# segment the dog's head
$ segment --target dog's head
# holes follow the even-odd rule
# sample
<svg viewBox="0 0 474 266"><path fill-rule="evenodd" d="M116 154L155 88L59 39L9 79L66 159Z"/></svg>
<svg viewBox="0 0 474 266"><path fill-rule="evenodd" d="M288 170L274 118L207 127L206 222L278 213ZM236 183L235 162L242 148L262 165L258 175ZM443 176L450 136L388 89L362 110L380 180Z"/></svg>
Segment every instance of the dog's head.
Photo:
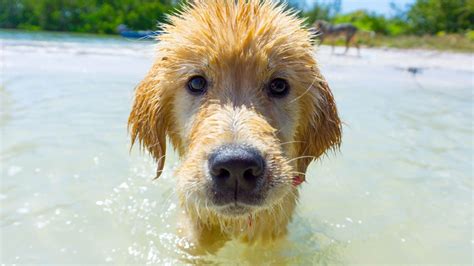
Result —
<svg viewBox="0 0 474 266"><path fill-rule="evenodd" d="M329 149L338 147L341 137L341 127L333 97L327 83L320 73L314 57L310 34L296 16L273 2L257 0L219 1L196 1L178 14L170 18L170 23L164 26L164 33L158 37L157 59L147 76L136 89L135 101L129 120L129 124L133 141L137 139L158 161L158 175L164 165L166 134L182 158L182 162L176 173L178 180L178 189L185 207L203 211L210 211L226 217L239 217L277 206L285 196L295 191L292 181L295 176L303 176L309 163Z"/></svg>
<svg viewBox="0 0 474 266"><path fill-rule="evenodd" d="M320 31L322 31L328 26L328 22L327 22L323 20L316 20L313 24L314 28L315 28Z"/></svg>

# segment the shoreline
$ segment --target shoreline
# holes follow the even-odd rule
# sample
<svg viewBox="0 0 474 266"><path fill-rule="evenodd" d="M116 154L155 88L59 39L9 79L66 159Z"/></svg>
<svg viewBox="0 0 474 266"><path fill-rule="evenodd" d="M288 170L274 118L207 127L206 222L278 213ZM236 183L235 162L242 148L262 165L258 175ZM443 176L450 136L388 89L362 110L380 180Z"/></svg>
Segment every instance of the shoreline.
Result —
<svg viewBox="0 0 474 266"><path fill-rule="evenodd" d="M361 48L359 57L356 48L349 49L348 53L344 54L345 47L336 47L335 53L332 53L330 46L323 45L315 48L315 53L319 64L323 67L336 67L341 69L350 68L365 68L369 67L386 68L392 68L409 72L416 75L426 70L441 70L457 72L463 72L473 74L474 70L472 64L474 57L474 53L459 53L447 51L416 49L380 48L381 47Z"/></svg>
<svg viewBox="0 0 474 266"><path fill-rule="evenodd" d="M99 38L129 41L138 41L146 43L149 42L153 42L153 40L147 39L133 39L125 38L118 34L104 34L81 32L44 31L33 31L14 29L10 29L0 28L0 39L3 39L3 34L26 34L33 35L37 34L40 35L47 34L59 36L63 35L67 35L71 37L86 38ZM391 46L387 44L381 45L376 44L372 45L368 45L365 43L361 43L361 50L366 49L398 50L409 51L424 51L471 55L474 54L474 40L472 41L473 49L458 49L448 46L438 49L434 47L430 48L422 46L426 43L418 45L418 47L401 47ZM414 38L421 42L426 36L413 36L415 35L393 37L381 35L377 35L374 39L380 38L384 38L388 40L394 40L405 37ZM340 43L336 43L334 47L339 48L344 47L344 45ZM315 44L316 47L321 46L326 46L330 47L332 45L325 43L321 45ZM436 36L428 36L431 38L443 38ZM355 49L352 45L350 49Z"/></svg>
<svg viewBox="0 0 474 266"><path fill-rule="evenodd" d="M318 61L322 67L336 67L342 69L376 67L381 68L393 68L404 71L420 73L426 70L440 70L473 73L472 61L474 57L474 53L445 51L422 49L406 49L382 47L362 47L358 56L356 48L351 47L347 54L343 54L345 47L335 46L335 53L331 53L331 47L326 45L316 46L314 48L314 52ZM0 48L6 58L12 58L21 53L58 54L75 54L83 56L97 55L102 56L118 56L134 58L144 58L151 62L154 57L155 42L115 37L104 37L100 35L82 35L42 32L33 33L21 31L12 31L6 32L0 30Z"/></svg>
<svg viewBox="0 0 474 266"><path fill-rule="evenodd" d="M361 45L360 48L361 51L366 50L376 50L388 52L417 52L424 53L428 52L432 53L449 54L453 54L469 56L474 56L474 51L470 52L457 50L448 50L450 49L442 50L432 49L416 47L412 48L404 48L384 46L369 46ZM318 48L323 47L331 49L331 45L325 44L320 45L314 45ZM336 45L335 48L340 51L346 48L344 45ZM349 53L358 49L352 46L349 48Z"/></svg>
<svg viewBox="0 0 474 266"><path fill-rule="evenodd" d="M423 35L425 36L408 35L392 36L378 35L371 40L363 39L358 39L361 48L374 48L391 49L414 50L420 50L437 51L457 53L474 53L474 40L469 39L463 35L459 34L453 34L444 36ZM345 47L345 43L338 39L335 43L335 47ZM322 44L332 46L329 42ZM353 44L351 47L355 47Z"/></svg>

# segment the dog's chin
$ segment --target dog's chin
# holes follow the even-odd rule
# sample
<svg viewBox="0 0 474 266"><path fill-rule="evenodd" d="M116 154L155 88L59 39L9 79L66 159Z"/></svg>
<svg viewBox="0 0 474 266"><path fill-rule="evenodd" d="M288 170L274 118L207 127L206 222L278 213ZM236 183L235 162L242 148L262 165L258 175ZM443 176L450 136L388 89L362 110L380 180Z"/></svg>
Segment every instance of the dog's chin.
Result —
<svg viewBox="0 0 474 266"><path fill-rule="evenodd" d="M235 217L235 218L243 216L247 216L256 210L256 207L243 205L243 204L236 203L232 203L232 204L225 205L223 206L219 206L214 208L215 212L221 215L229 217Z"/></svg>

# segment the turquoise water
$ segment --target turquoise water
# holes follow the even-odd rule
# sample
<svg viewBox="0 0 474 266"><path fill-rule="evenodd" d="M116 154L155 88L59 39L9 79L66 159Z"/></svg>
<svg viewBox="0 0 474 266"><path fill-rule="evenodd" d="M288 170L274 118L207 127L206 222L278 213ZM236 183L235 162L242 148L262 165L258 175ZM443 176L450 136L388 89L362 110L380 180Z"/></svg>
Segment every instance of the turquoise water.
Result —
<svg viewBox="0 0 474 266"><path fill-rule="evenodd" d="M130 154L126 122L131 105L133 89L151 65L153 58L153 42L133 41L116 38L84 35L33 33L0 31L0 152L1 166L0 201L1 263L176 263L187 257L176 249L175 223L179 209L174 191L175 179L169 174L177 162L174 155L167 161L166 172L157 180L152 180L155 167L152 159L134 149ZM210 262L283 263L307 265L313 263L454 263L471 264L473 251L473 167L473 56L465 54L446 54L422 51L362 50L362 57L332 55L324 46L317 54L323 71L332 87L344 125L343 145L340 152L330 154L311 166L308 181L301 188L301 199L286 241L275 247L248 247L232 242L216 255L203 258ZM421 67L422 73L414 76L405 70L409 67Z"/></svg>

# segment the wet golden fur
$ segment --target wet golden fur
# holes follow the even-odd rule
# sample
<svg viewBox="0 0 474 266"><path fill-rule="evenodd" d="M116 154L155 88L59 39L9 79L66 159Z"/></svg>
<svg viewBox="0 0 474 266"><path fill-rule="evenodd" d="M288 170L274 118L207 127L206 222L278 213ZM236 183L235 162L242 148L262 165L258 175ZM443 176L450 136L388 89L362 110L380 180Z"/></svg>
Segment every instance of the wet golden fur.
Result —
<svg viewBox="0 0 474 266"><path fill-rule="evenodd" d="M185 230L184 234L197 248L210 251L218 249L225 241L236 238L251 243L261 243L270 242L284 236L298 198L297 188L291 184L293 176L304 174L309 163L323 154L329 149L337 148L341 140L341 126L332 94L318 67L314 57L310 34L295 15L272 1L248 0L227 1L221 0L201 0L187 6L182 12L170 17L170 23L163 26L164 33L158 37L157 56L152 68L137 88L134 103L129 119L129 126L133 142L138 141L158 162L157 176L164 166L167 135L181 158L181 164L175 174L177 181L177 190L184 213L181 225ZM258 148L267 160L268 176L271 184L265 193L265 202L258 208L248 208L248 214L237 216L227 215L208 201L209 178L205 163L210 152L217 147L227 143L241 143ZM264 86L275 77L286 79L291 87L289 95L281 99L275 99L268 96ZM186 92L186 84L193 75L201 75L207 78L209 85L206 95L196 96Z"/></svg>

